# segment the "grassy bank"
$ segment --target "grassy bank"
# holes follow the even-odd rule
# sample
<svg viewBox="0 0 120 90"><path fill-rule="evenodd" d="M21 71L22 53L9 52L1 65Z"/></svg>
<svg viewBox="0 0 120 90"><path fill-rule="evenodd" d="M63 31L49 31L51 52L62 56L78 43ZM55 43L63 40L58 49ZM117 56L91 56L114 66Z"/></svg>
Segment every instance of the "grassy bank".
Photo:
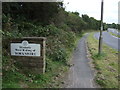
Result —
<svg viewBox="0 0 120 90"><path fill-rule="evenodd" d="M106 88L118 88L118 52L113 49L109 47L104 44L103 45L102 51L103 51L100 57L97 53L98 53L98 40L96 40L93 36L94 33L90 33L87 39L89 51L91 55L92 60L93 58L93 63L95 66L95 68L97 72L96 77L96 81L101 87Z"/></svg>
<svg viewBox="0 0 120 90"><path fill-rule="evenodd" d="M109 32L110 34L116 37L120 38L120 35L112 33L113 32Z"/></svg>

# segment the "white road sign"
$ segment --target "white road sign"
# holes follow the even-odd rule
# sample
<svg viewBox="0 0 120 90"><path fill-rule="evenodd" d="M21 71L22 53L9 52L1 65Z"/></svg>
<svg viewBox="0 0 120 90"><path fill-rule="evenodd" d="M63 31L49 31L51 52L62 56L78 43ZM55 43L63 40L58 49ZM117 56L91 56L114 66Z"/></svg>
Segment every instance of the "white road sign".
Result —
<svg viewBox="0 0 120 90"><path fill-rule="evenodd" d="M11 43L11 47L10 45L11 49L11 55L14 56L41 56L41 52L39 51L41 51L41 47L40 44L33 44L35 43L29 44L28 41L22 41L22 43Z"/></svg>

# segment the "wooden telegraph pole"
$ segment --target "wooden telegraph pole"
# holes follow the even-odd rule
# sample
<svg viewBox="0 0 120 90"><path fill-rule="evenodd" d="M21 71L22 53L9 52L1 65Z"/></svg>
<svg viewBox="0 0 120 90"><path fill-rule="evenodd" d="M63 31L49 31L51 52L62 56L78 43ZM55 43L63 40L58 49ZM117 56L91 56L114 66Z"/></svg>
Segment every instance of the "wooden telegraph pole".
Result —
<svg viewBox="0 0 120 90"><path fill-rule="evenodd" d="M102 46L103 38L102 34L103 28L103 7L104 1L102 0L101 3L101 26L99 39L99 45L98 54L100 55L102 51Z"/></svg>

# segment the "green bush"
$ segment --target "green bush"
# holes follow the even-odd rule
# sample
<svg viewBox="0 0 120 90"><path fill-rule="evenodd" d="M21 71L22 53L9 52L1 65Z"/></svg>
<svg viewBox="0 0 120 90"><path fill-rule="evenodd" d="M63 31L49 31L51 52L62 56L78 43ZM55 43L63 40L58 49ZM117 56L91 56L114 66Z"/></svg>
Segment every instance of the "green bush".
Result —
<svg viewBox="0 0 120 90"><path fill-rule="evenodd" d="M45 27L39 26L33 29L32 31L32 35L39 36L39 37L43 37L54 36L58 36L60 34L60 30L54 26L52 25L48 25Z"/></svg>
<svg viewBox="0 0 120 90"><path fill-rule="evenodd" d="M16 30L11 31L13 32L3 31L2 30L3 38L4 39L16 38L20 37L18 38L23 37L22 33L20 33Z"/></svg>
<svg viewBox="0 0 120 90"><path fill-rule="evenodd" d="M46 57L48 60L47 59L46 64L47 70L46 68L46 73L51 72L53 73L49 74L46 76L39 75L34 77L27 76L24 78L31 79L31 78L33 79L33 83L38 83L42 84L43 83L47 83L50 79L47 77L52 77L56 75L57 74L53 72L58 68L58 67L61 63L61 65L66 65L68 61L69 55L69 53L74 47L75 42L76 38L75 33L71 31L66 31L62 29L55 27L57 26L52 25L48 25L43 27L44 26L37 26L30 23L25 22L21 24L22 25L16 24L14 28L12 26L13 30L7 31L9 30L0 31L3 35L3 39L7 39L7 41L9 41L10 38L27 37L45 37L47 38L46 43ZM19 71L20 67L18 70L19 64L19 63L14 64L14 62L9 56L8 58L9 54L7 51L8 47L8 42L6 42L3 43L4 48L3 57L3 70L5 74L3 77L4 81L5 79L6 81L3 86L6 87L20 87L19 84L15 79L22 81L22 79L16 77L20 75L20 72L18 75L14 75ZM9 76L11 79L6 80ZM13 75L11 75L11 72L13 72ZM9 64L9 68L7 68L8 66ZM7 74L10 73L10 75ZM25 80L24 82L26 82ZM37 80L38 79L40 80ZM15 84L16 83L18 84Z"/></svg>
<svg viewBox="0 0 120 90"><path fill-rule="evenodd" d="M71 31L71 29L67 24L63 24L58 27L59 28L60 28L66 31Z"/></svg>
<svg viewBox="0 0 120 90"><path fill-rule="evenodd" d="M66 52L66 49L64 48L55 48L53 52L49 57L53 59L51 60L60 61L61 61L65 63L67 62L68 56Z"/></svg>
<svg viewBox="0 0 120 90"><path fill-rule="evenodd" d="M3 39L10 38L26 37L28 36L31 37L29 36L34 37L47 37L47 56L51 58L56 61L61 61L66 62L68 57L67 52L68 48L69 50L73 50L72 49L74 46L75 40L76 38L75 33L71 32L73 31L68 31L68 32L58 28L53 25L48 25L44 27L42 26L37 26L32 24L32 23L23 22L18 24L18 29L17 27L13 29L13 30L9 32L10 31L5 30L7 31L2 32L3 34ZM15 25L17 26L17 24ZM19 29L21 30L18 30Z"/></svg>

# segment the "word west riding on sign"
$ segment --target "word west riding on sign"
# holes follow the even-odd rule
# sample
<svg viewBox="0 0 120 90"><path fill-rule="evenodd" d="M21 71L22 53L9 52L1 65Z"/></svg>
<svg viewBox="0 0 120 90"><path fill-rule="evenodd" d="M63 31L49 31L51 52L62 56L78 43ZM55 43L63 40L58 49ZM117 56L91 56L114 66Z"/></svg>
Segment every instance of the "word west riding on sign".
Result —
<svg viewBox="0 0 120 90"><path fill-rule="evenodd" d="M41 47L40 44L33 44L35 43L29 44L28 41L22 41L22 43L11 43L11 55L14 56L41 56L41 52L39 51L41 51Z"/></svg>

